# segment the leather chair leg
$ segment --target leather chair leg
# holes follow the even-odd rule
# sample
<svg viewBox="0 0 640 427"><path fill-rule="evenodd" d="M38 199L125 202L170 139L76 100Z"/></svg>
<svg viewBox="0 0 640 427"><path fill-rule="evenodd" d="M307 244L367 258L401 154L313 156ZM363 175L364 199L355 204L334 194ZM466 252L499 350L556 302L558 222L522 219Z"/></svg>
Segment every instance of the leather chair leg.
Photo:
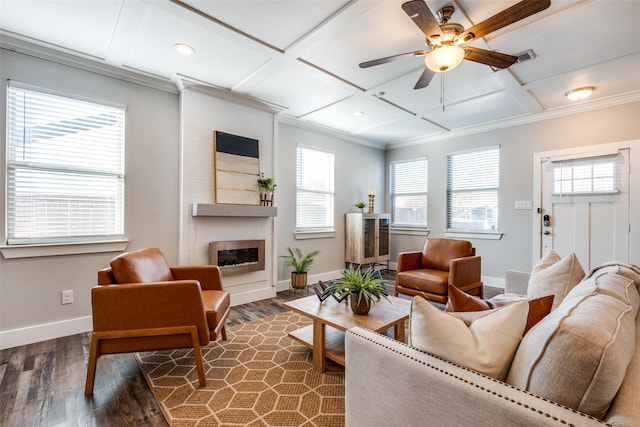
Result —
<svg viewBox="0 0 640 427"><path fill-rule="evenodd" d="M193 347L194 353L194 357L200 385L200 387L206 387L206 380L203 361L203 358L199 340L197 328L193 325L191 332L191 339Z"/></svg>
<svg viewBox="0 0 640 427"><path fill-rule="evenodd" d="M88 361L87 374L85 388L85 395L88 396L93 394L94 383L95 379L95 375L97 364L97 360L99 356L97 353L98 343L99 339L96 334L93 334L91 340L89 356Z"/></svg>

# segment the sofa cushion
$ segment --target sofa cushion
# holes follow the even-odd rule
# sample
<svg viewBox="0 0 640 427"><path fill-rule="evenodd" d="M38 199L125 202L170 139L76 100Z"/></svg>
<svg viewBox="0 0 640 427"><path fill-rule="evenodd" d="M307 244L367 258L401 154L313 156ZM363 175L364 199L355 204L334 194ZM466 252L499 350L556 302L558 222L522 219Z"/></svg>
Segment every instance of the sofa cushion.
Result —
<svg viewBox="0 0 640 427"><path fill-rule="evenodd" d="M409 345L468 368L469 368L503 381L508 372L511 361L521 339L527 316L528 304L522 301L493 310L480 313L468 325L453 313L447 313L438 309L421 296L415 296L412 301L410 314Z"/></svg>
<svg viewBox="0 0 640 427"><path fill-rule="evenodd" d="M449 271L450 263L452 259L471 256L472 252L472 245L469 241L441 238L426 239L421 261L421 268Z"/></svg>
<svg viewBox="0 0 640 427"><path fill-rule="evenodd" d="M556 252L552 250L534 266L528 285L527 295L530 299L548 295L554 295L553 305L552 309L556 309L570 290L578 284L584 277L585 273L576 256L573 252L561 259Z"/></svg>
<svg viewBox="0 0 640 427"><path fill-rule="evenodd" d="M559 307L546 317L524 337L517 351L507 378L509 384L598 418L602 418L623 381L627 367L635 349L635 319L640 303L640 298L633 280L613 273L593 276L576 287Z"/></svg>
<svg viewBox="0 0 640 427"><path fill-rule="evenodd" d="M449 298L445 307L445 311L452 312L483 311L514 303L515 301L528 300L529 308L527 322L524 330L523 335L527 333L530 329L551 311L554 297L553 295L549 295L531 299L527 299L524 297L519 297L514 295L507 297L500 296L487 300L468 294L449 283L448 289Z"/></svg>
<svg viewBox="0 0 640 427"><path fill-rule="evenodd" d="M145 283L174 280L169 266L164 256L160 250L156 248L149 248L122 254L113 259L110 264L112 271L117 283Z"/></svg>

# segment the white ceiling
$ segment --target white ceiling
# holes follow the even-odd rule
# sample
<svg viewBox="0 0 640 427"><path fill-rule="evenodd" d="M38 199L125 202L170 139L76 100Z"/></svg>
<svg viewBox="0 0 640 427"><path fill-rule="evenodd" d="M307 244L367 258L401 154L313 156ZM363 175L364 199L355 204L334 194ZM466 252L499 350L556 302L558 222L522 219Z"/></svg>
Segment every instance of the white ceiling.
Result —
<svg viewBox="0 0 640 427"><path fill-rule="evenodd" d="M534 59L515 64L505 70L495 71L483 64L467 61L444 75L444 112L440 101L441 75L435 76L428 88L412 90L425 65L422 58L405 59L366 69L358 68L360 62L425 48L423 34L401 8L401 0L75 0L0 0L0 35L6 48L9 40L26 41L116 67L174 81L187 78L266 102L294 119L335 130L343 135L381 146L397 146L531 120L640 100L640 0L552 0L550 8L495 32L470 45L510 54L533 50ZM451 20L468 28L518 2L515 0L426 0L432 12L450 3L457 9ZM579 86L596 86L593 97L578 104L569 102L562 94ZM187 57L177 54L173 46L179 41L195 47L195 55ZM363 111L363 116L353 117L353 111Z"/></svg>

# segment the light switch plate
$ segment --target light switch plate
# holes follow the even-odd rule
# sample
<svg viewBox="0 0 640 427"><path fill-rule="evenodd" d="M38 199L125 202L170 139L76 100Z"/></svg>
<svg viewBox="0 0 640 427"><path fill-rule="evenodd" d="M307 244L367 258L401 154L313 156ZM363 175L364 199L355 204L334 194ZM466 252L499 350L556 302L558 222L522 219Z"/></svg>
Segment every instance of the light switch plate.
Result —
<svg viewBox="0 0 640 427"><path fill-rule="evenodd" d="M522 210L531 210L532 208L532 201L516 201L515 204L515 209Z"/></svg>

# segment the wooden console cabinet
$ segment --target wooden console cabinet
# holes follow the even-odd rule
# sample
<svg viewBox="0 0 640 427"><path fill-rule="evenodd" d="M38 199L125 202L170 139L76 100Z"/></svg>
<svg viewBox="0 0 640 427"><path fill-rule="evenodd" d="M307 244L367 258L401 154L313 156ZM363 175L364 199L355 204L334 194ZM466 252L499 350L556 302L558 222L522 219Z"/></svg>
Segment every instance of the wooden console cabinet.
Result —
<svg viewBox="0 0 640 427"><path fill-rule="evenodd" d="M390 258L390 214L346 213L346 262L356 264L367 264L383 262L387 262Z"/></svg>

